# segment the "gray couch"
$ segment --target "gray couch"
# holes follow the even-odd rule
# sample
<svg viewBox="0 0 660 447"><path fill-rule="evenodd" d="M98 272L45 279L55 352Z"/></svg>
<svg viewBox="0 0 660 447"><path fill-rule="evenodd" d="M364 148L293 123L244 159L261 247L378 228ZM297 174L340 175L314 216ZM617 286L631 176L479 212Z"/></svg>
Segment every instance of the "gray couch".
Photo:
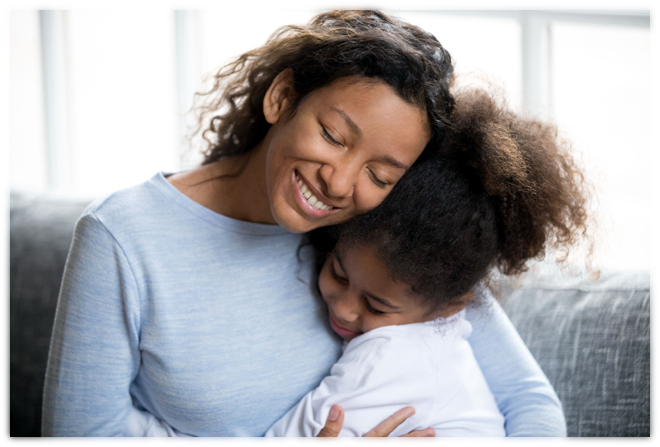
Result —
<svg viewBox="0 0 660 447"><path fill-rule="evenodd" d="M506 290L502 302L507 313L555 388L562 402L566 416L569 436L650 436L650 282L648 273L603 272L597 282L527 277L520 287ZM40 426L43 383L52 326L60 282L75 222L90 200L12 193L10 205L10 436L40 436Z"/></svg>

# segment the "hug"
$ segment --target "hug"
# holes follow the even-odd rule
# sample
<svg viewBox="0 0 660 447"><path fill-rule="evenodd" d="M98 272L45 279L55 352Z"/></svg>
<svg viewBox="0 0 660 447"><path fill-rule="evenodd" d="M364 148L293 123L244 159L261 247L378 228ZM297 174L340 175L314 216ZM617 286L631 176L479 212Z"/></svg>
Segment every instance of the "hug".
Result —
<svg viewBox="0 0 660 447"><path fill-rule="evenodd" d="M47 370L44 396L43 435L57 436L564 436L567 429L559 400L546 377L520 339L488 290L497 272L510 276L525 271L527 261L543 257L551 249L563 253L586 234L588 190L568 148L550 124L520 118L487 92L455 89L451 56L431 33L376 11L334 11L317 15L308 25L281 27L263 46L242 55L216 73L212 90L199 95L199 121L207 146L203 165L186 172L157 174L147 181L94 201L78 220L61 287Z"/></svg>

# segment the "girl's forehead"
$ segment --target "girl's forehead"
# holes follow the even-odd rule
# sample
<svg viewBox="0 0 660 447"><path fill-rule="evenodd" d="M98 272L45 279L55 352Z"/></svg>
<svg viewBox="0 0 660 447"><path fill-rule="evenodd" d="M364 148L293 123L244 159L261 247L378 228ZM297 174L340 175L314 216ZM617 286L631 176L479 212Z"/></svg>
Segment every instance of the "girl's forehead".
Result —
<svg viewBox="0 0 660 447"><path fill-rule="evenodd" d="M401 281L388 268L378 251L377 243L360 242L344 243L340 240L333 253L335 259L343 271L348 275L351 282L366 293L378 296L396 297L396 300L401 300L401 297L412 299L414 294L408 284Z"/></svg>

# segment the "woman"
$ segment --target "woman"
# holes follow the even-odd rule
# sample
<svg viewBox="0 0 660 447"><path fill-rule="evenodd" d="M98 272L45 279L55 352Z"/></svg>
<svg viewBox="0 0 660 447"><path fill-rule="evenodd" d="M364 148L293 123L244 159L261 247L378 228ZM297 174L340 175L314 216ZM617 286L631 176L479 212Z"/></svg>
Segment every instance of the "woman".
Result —
<svg viewBox="0 0 660 447"><path fill-rule="evenodd" d="M98 200L87 209L77 224L60 294L45 385L43 435L121 435L134 408L154 416L178 432L198 436L260 436L328 373L340 352L340 341L331 334L320 302L313 297L311 252L298 249L305 231L345 221L378 205L426 148L442 138L454 102L449 90L452 78L451 58L434 37L418 28L372 11L342 11L320 14L308 25L281 28L263 47L247 53L218 73L200 120L213 115L205 134L210 146L202 167L170 176L159 174L145 183ZM563 416L555 393L506 318L498 307L488 319L473 318L472 348L505 418L508 435L565 435ZM341 420L341 410L329 424L331 434ZM388 434L388 424L376 434Z"/></svg>

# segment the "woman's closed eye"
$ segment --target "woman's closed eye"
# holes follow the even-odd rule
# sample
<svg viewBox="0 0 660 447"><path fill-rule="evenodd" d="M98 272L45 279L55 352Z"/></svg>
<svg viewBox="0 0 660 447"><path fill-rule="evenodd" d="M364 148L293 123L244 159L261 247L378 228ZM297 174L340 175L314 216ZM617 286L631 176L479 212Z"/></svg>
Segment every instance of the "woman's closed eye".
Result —
<svg viewBox="0 0 660 447"><path fill-rule="evenodd" d="M331 144L337 146L342 146L344 145L340 143L334 139L323 125L321 125L323 138Z"/></svg>

